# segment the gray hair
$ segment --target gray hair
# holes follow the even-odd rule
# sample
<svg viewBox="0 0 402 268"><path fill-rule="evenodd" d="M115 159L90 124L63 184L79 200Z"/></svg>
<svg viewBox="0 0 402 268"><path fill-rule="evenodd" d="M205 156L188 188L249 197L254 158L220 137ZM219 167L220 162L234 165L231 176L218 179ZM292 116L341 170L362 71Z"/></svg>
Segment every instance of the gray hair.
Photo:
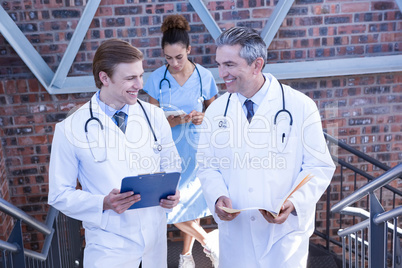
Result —
<svg viewBox="0 0 402 268"><path fill-rule="evenodd" d="M250 28L244 27L233 27L220 34L220 35L216 40L216 45L219 47L227 45L231 46L238 45L242 47L240 51L240 57L245 59L249 66L259 57L263 58L264 62L263 68L265 67L267 56L267 47L265 43L256 30Z"/></svg>

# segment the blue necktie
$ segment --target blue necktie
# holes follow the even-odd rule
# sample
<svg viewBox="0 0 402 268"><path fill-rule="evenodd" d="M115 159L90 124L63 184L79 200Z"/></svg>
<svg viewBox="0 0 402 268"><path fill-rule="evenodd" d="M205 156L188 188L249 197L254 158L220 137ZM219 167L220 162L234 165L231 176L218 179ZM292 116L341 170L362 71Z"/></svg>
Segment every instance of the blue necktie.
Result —
<svg viewBox="0 0 402 268"><path fill-rule="evenodd" d="M246 105L247 113L247 119L250 123L252 119L252 118L254 115L253 105L253 101L252 101L248 99L244 102L245 107Z"/></svg>
<svg viewBox="0 0 402 268"><path fill-rule="evenodd" d="M123 133L125 133L126 127L125 120L126 114L124 112L120 111L121 112L116 112L113 116L114 120L115 118L116 125L120 128Z"/></svg>

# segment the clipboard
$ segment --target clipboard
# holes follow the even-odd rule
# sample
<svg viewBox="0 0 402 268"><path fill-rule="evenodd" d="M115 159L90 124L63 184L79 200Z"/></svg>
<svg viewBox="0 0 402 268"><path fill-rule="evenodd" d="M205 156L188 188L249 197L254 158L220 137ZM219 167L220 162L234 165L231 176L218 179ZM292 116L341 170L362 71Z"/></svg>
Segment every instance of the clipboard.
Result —
<svg viewBox="0 0 402 268"><path fill-rule="evenodd" d="M134 209L150 207L155 206L159 206L160 199L166 199L168 195L173 195L175 194L180 176L180 172L174 172L170 173L161 173L147 174L135 176L131 176L123 178L120 192L134 191L134 194L141 194L141 200L133 204L129 209Z"/></svg>
<svg viewBox="0 0 402 268"><path fill-rule="evenodd" d="M165 117L169 117L171 115L176 116L174 117L179 116L183 116L187 114L182 110L177 110L179 111L164 111L165 115Z"/></svg>

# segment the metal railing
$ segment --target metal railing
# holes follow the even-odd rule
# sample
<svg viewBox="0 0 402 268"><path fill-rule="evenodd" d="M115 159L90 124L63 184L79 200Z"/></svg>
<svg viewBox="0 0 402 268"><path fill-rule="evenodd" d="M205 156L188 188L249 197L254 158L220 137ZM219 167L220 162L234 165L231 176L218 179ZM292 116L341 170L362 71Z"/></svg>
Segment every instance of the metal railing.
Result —
<svg viewBox="0 0 402 268"><path fill-rule="evenodd" d="M338 236L333 236L334 230L342 229L346 226L357 224L362 219L367 218L369 205L369 200L361 202L359 214L349 213L340 214L337 220L331 212L332 201L341 200L347 195L357 190L360 184L375 180L375 177L364 170L359 168L350 162L356 162L360 165L372 165L372 170L377 170L378 172L390 170L390 167L345 143L336 139L328 134L324 132L325 137L334 162L338 163L338 168L334 178L323 197L325 204L325 220L317 216L321 222L315 225L317 226L314 232L316 236L324 240L324 248L328 251L333 251L342 247L342 243ZM402 191L389 185L385 185L379 189L380 202L390 201L393 209L395 208L397 199L402 197ZM335 179L339 184L339 188L334 191L333 186ZM345 215L352 215L351 220L345 219ZM352 177L353 181L348 183L348 177ZM353 224L347 224L350 220ZM358 208L347 208L349 210ZM364 214L367 216L360 218Z"/></svg>
<svg viewBox="0 0 402 268"><path fill-rule="evenodd" d="M398 227L398 217L402 216L402 206L397 207L386 212L374 192L394 180L402 176L402 164L399 164L376 179L357 190L352 194L333 206L331 210L332 213L341 213L351 205L357 202L368 195L369 197L369 218L350 227L339 230L338 234L342 239L343 267L346 267L347 263L350 267L366 267L366 259L368 267L402 267L401 241L402 237L402 232ZM393 220L392 224L387 221Z"/></svg>
<svg viewBox="0 0 402 268"><path fill-rule="evenodd" d="M0 198L0 210L12 217L15 221L13 229L7 241L0 240L0 249L1 253L0 260L0 267L33 268L53 268L58 267L69 268L82 267L82 252L81 223L78 221L68 217L58 211L52 207L50 207L45 224L40 222L5 200ZM45 235L45 239L41 253L24 248L24 243L22 237L22 224L25 224Z"/></svg>

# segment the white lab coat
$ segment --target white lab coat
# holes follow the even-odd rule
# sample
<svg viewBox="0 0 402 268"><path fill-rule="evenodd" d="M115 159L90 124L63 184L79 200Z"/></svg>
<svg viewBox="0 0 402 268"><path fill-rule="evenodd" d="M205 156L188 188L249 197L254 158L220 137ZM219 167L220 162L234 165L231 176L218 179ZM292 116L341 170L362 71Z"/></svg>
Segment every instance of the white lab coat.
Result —
<svg viewBox="0 0 402 268"><path fill-rule="evenodd" d="M49 177L49 204L71 217L82 221L85 229L86 247L84 265L88 267L116 267L117 261L116 256L130 256L138 262L142 259L143 267L166 267L167 263L166 218L166 210L159 206L141 209L128 210L120 215L111 210L103 211L103 199L114 188L120 189L122 177L161 171L172 172L181 172L181 162L171 136L170 127L161 109L148 103L141 102L147 113L159 142L164 148L158 155L153 150L154 138L147 122L143 111L138 103L130 106L125 136L111 119L101 110L94 94L92 98L93 115L101 121L104 127L103 135L99 126L94 119L88 125L88 134L92 149L97 159L102 159L106 152L107 160L101 163L95 162L90 150L84 130L85 123L90 118L89 103L85 104L63 121L57 124L53 140ZM138 267L137 263L129 263L118 267ZM77 177L83 190L76 190L76 181ZM106 138L107 151L103 145ZM111 258L104 258L110 252ZM104 257L98 253L103 252Z"/></svg>
<svg viewBox="0 0 402 268"><path fill-rule="evenodd" d="M223 117L229 94L225 94L210 105L206 112L202 129L197 158L200 168L198 175L201 181L204 194L211 212L215 211L215 202L221 196L228 196L232 201L233 208L261 207L271 209L279 206L291 189L309 173L315 175L312 179L289 198L296 208L297 216L291 214L283 224L269 224L257 210L244 211L231 222L222 221L214 214L215 219L218 223L220 238L220 268L247 267L306 267L308 252L308 241L314 229L315 205L329 184L335 168L324 139L319 113L314 102L303 94L284 85L285 105L293 117L293 127L289 127L289 118L283 113L279 114L277 125L273 124L275 114L282 109L282 95L279 83L271 74L264 74L270 84L267 95L249 124L236 94L232 94L226 117L227 128L218 127L225 121ZM282 133L285 133L284 143L282 143Z"/></svg>

